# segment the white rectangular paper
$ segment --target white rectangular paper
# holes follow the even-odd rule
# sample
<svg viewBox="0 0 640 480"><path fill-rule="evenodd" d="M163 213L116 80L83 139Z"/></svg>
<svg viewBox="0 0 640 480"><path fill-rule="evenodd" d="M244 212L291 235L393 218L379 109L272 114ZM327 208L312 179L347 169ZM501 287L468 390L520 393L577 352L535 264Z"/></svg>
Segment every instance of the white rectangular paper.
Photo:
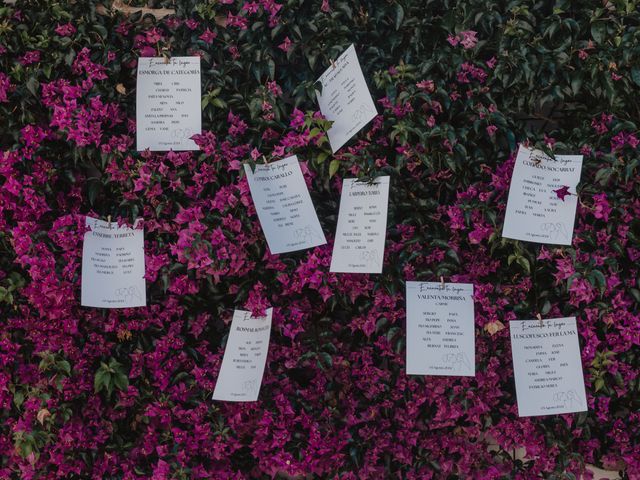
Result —
<svg viewBox="0 0 640 480"><path fill-rule="evenodd" d="M94 218L86 217L85 224L92 230L84 233L81 286L81 305L89 307L114 308L146 307L145 265L144 252L144 233L142 229L133 229L126 226L118 226L117 222L110 223Z"/></svg>
<svg viewBox="0 0 640 480"><path fill-rule="evenodd" d="M377 111L366 82L358 60L353 43L321 76L318 81L322 84L322 94L316 90L316 94L321 112L327 119L334 122L332 126L328 131L328 137L333 153L340 149L346 142L377 115Z"/></svg>
<svg viewBox="0 0 640 480"><path fill-rule="evenodd" d="M343 179L342 190L338 220L330 268L330 272L357 273L381 273L384 255L390 176L385 176L377 177L372 184L356 179Z"/></svg>
<svg viewBox="0 0 640 480"><path fill-rule="evenodd" d="M249 311L235 310L218 378L215 387L213 395L214 400L239 402L248 401L257 401L262 380L268 351L273 309L269 308L264 317L253 317Z"/></svg>
<svg viewBox="0 0 640 480"><path fill-rule="evenodd" d="M167 64L164 57L142 57L138 59L136 99L137 137L137 150L166 151L170 150L179 151L200 150L190 137L201 132L201 82L200 57L172 57Z"/></svg>
<svg viewBox="0 0 640 480"><path fill-rule="evenodd" d="M517 320L509 321L514 372L519 416L524 417L587 411L587 405L576 321L576 317L544 319L542 323L538 320Z"/></svg>
<svg viewBox="0 0 640 480"><path fill-rule="evenodd" d="M422 282L408 281L406 285L406 307L407 329L406 370L408 375L471 376L475 376L475 328L473 294L473 284L450 283Z"/></svg>
<svg viewBox="0 0 640 480"><path fill-rule="evenodd" d="M520 145L511 181L502 236L508 238L546 244L571 245L577 204L576 187L580 179L583 157L579 155L556 155L555 160L542 153ZM568 187L571 194L561 200L554 191L564 186Z"/></svg>
<svg viewBox="0 0 640 480"><path fill-rule="evenodd" d="M249 165L244 165L253 201L271 253L276 254L300 250L326 244L326 240L321 227L306 184L296 156L294 155L282 160L266 164L257 164L253 173Z"/></svg>

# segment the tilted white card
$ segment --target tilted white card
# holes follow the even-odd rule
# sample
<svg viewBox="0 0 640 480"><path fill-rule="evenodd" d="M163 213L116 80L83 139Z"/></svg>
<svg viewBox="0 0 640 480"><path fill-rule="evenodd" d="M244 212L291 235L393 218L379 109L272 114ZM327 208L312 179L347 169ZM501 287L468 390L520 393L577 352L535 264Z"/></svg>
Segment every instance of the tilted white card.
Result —
<svg viewBox="0 0 640 480"><path fill-rule="evenodd" d="M276 254L300 250L326 244L326 240L320 224L296 156L295 155L285 159L267 164L257 164L253 173L250 166L245 163L244 167L254 204L271 253Z"/></svg>
<svg viewBox="0 0 640 480"><path fill-rule="evenodd" d="M214 400L238 402L257 401L265 367L268 352L273 309L269 308L264 317L253 317L249 311L236 310L235 309L219 375L215 387L213 396Z"/></svg>
<svg viewBox="0 0 640 480"><path fill-rule="evenodd" d="M555 161L543 153L520 145L511 181L502 236L507 238L547 244L571 245L577 204L576 188L580 179L583 157L579 155L556 155ZM563 187L567 187L570 194L561 199L554 190L562 190Z"/></svg>
<svg viewBox="0 0 640 480"><path fill-rule="evenodd" d="M408 375L475 376L475 330L473 292L473 284L406 281L406 312L407 326L406 369Z"/></svg>
<svg viewBox="0 0 640 480"><path fill-rule="evenodd" d="M318 81L322 84L322 92L315 90L321 112L327 119L334 122L328 133L328 137L333 153L337 151L354 135L359 131L377 115L376 108L370 93L357 57L354 45L351 45L321 76Z"/></svg>
<svg viewBox="0 0 640 480"><path fill-rule="evenodd" d="M356 179L344 179L343 181L338 220L330 268L330 272L357 273L381 273L384 257L390 176L380 176L370 183Z"/></svg>
<svg viewBox="0 0 640 480"><path fill-rule="evenodd" d="M115 308L141 307L146 305L145 269L144 248L144 233L142 229L133 229L126 226L120 226L115 222L110 223L94 218L86 217L85 224L92 230L84 233L81 286L81 305L90 307Z"/></svg>
<svg viewBox="0 0 640 480"><path fill-rule="evenodd" d="M142 57L138 59L136 101L137 151L148 149L152 151L181 151L200 150L190 137L201 132L201 82L200 57L171 57L167 63L164 57Z"/></svg>
<svg viewBox="0 0 640 480"><path fill-rule="evenodd" d="M521 417L580 412L587 410L587 403L578 337L576 317L568 317L542 320L515 320L509 322L518 411Z"/></svg>

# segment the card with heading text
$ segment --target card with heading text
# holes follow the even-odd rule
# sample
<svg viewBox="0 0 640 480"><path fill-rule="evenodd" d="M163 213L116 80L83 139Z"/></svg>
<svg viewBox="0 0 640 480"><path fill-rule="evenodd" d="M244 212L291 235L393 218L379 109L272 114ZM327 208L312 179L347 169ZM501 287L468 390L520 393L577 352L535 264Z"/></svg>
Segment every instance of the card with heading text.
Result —
<svg viewBox="0 0 640 480"><path fill-rule="evenodd" d="M86 216L86 226L90 228L84 235L82 258L81 301L81 306L108 308L125 308L146 306L145 268L144 247L144 233L142 229L134 229L123 225L119 227L116 222L108 222Z"/></svg>
<svg viewBox="0 0 640 480"><path fill-rule="evenodd" d="M390 179L389 175L375 178L371 183L352 178L343 180L337 226L330 267L330 272L355 273L381 273L383 264Z"/></svg>
<svg viewBox="0 0 640 480"><path fill-rule="evenodd" d="M510 186L502 235L507 238L547 244L564 245L571 245L574 227L577 203L576 188L580 179L583 157L579 155L556 155L554 159L539 151L520 146L517 156Z"/></svg>
<svg viewBox="0 0 640 480"><path fill-rule="evenodd" d="M315 90L321 112L325 118L334 122L328 132L328 137L333 153L337 152L349 139L359 131L378 114L366 82L353 44L322 74L318 81L322 86L322 92Z"/></svg>
<svg viewBox="0 0 640 480"><path fill-rule="evenodd" d="M296 251L326 244L326 240L315 210L296 155L284 159L266 164L257 164L254 172L246 163L244 167L254 204L271 253L277 254Z"/></svg>
<svg viewBox="0 0 640 480"><path fill-rule="evenodd" d="M169 59L162 57L142 57L138 59L136 98L136 114L137 150L166 151L188 151L199 150L198 146L190 137L201 132L201 80L200 57L173 57Z"/></svg>
<svg viewBox="0 0 640 480"><path fill-rule="evenodd" d="M475 328L473 294L473 284L406 281L406 316L407 322L406 371L408 375L475 376Z"/></svg>
<svg viewBox="0 0 640 480"><path fill-rule="evenodd" d="M513 363L518 409L520 417L562 414L587 411L587 405L576 318L569 317L539 320L513 320L509 322Z"/></svg>
<svg viewBox="0 0 640 480"><path fill-rule="evenodd" d="M219 374L216 383L213 395L214 400L241 402L257 401L264 372L269 346L273 309L268 308L264 317L253 317L249 311L235 310Z"/></svg>

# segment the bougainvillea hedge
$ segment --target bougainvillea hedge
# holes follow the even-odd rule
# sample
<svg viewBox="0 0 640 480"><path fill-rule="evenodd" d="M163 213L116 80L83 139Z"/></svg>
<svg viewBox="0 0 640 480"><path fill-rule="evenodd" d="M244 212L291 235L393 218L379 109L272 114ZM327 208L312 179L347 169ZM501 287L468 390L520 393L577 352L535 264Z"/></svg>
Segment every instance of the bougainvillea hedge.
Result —
<svg viewBox="0 0 640 480"><path fill-rule="evenodd" d="M640 77L640 16L636 0L531 2L490 0L343 0L177 1L176 14L161 19L112 11L109 2L34 0L0 6L0 478L192 479L209 478L471 479L590 478L585 463L619 471L623 478L640 478L640 334L638 137ZM507 322L544 317L577 316L590 412L528 419L517 415ZM585 156L573 246L557 249L500 238L515 150L522 140ZM475 283L477 347L475 378L405 376L404 280L440 280ZM201 152L155 154L135 152L135 59L158 54L202 56L203 134L197 139ZM148 308L113 310L79 308L83 218L85 214L127 222L144 217ZM276 257L269 254L240 164L263 157L278 158L297 153L329 245ZM342 177L390 174L391 187L384 271L380 276L328 273ZM380 115L336 155L331 155L312 89L318 75L353 41ZM259 403L225 404L211 400L234 307L258 311L275 306L271 344ZM525 447L526 459L513 460L511 453ZM170 1L151 6L172 8Z"/></svg>

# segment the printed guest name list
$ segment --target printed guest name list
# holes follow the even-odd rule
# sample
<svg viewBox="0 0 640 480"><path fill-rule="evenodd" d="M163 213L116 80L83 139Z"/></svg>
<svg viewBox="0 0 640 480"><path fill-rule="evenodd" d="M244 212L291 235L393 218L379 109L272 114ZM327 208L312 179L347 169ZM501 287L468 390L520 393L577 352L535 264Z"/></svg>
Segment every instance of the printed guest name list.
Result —
<svg viewBox="0 0 640 480"><path fill-rule="evenodd" d="M345 179L343 182L336 233L330 268L330 272L357 273L381 273L384 255L390 176L377 177L372 183L355 179Z"/></svg>
<svg viewBox="0 0 640 480"><path fill-rule="evenodd" d="M253 317L249 311L235 310L227 343L219 375L215 387L213 396L214 400L239 402L244 401L257 401L262 380L268 351L272 319L273 309L269 308L264 317Z"/></svg>
<svg viewBox="0 0 640 480"><path fill-rule="evenodd" d="M82 274L81 289L81 305L90 307L117 308L137 307L146 306L145 270L144 249L144 234L142 229L133 229L126 226L120 226L116 223L110 223L86 216L85 224L92 230L85 232L83 246Z"/></svg>
<svg viewBox="0 0 640 480"><path fill-rule="evenodd" d="M407 374L413 375L475 376L475 342L473 284L466 284L407 281L406 285L407 317L407 335L406 364Z"/></svg>
<svg viewBox="0 0 640 480"><path fill-rule="evenodd" d="M358 60L354 45L351 45L322 75L318 81L322 86L322 92L316 90L316 95L321 113L329 120L334 122L327 133L333 153L337 152L346 142L376 116L377 112Z"/></svg>
<svg viewBox="0 0 640 480"><path fill-rule="evenodd" d="M509 321L514 372L519 415L523 417L587 411L587 406L576 321L575 317L542 320Z"/></svg>
<svg viewBox="0 0 640 480"><path fill-rule="evenodd" d="M267 164L257 164L253 173L250 166L245 163L244 167L250 188L253 201L271 253L276 254L300 250L326 244L326 240L313 205L296 155L285 159Z"/></svg>
<svg viewBox="0 0 640 480"><path fill-rule="evenodd" d="M533 151L521 145L517 156L510 187L502 236L508 238L546 244L571 245L577 204L576 187L580 179L583 157L579 155L557 155L554 160L539 151ZM554 190L559 190L566 186L573 195L567 195L562 200Z"/></svg>
<svg viewBox="0 0 640 480"><path fill-rule="evenodd" d="M143 57L138 59L136 100L137 138L137 150L166 151L186 151L200 149L190 137L201 132L201 74L199 57L173 57L167 62L164 57Z"/></svg>

